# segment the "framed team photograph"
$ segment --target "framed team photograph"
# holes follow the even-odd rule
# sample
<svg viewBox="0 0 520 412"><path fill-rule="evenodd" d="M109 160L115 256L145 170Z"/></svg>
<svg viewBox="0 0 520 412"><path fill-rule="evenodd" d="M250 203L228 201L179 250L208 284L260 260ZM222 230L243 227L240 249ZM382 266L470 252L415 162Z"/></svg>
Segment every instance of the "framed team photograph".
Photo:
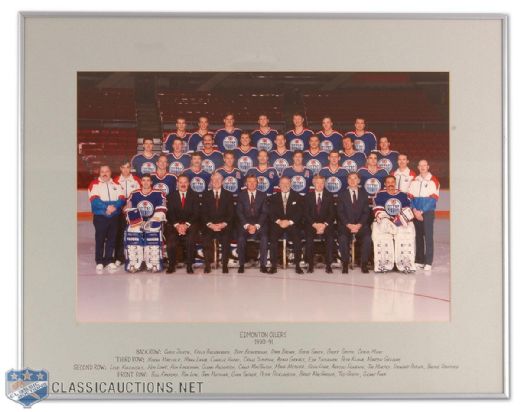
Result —
<svg viewBox="0 0 520 412"><path fill-rule="evenodd" d="M508 398L507 133L507 17L502 15L422 15L264 14L20 14L22 247L21 364L7 372L7 396L26 406L43 399L330 398ZM496 220L478 206L491 200L496 204ZM45 311L36 303L45 298ZM475 190L476 180L486 189Z"/></svg>

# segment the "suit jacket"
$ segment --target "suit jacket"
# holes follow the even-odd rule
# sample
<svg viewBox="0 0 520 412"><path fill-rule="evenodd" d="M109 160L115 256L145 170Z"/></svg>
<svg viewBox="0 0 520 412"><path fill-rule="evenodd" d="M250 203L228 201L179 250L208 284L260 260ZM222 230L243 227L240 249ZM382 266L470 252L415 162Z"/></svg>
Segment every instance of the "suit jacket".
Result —
<svg viewBox="0 0 520 412"><path fill-rule="evenodd" d="M247 224L258 224L262 227L267 223L268 213L268 199L266 193L257 190L255 198L254 213L251 212L249 192L247 190L243 190L239 195L237 201L237 214L240 226L242 228Z"/></svg>
<svg viewBox="0 0 520 412"><path fill-rule="evenodd" d="M183 209L182 205L180 191L171 191L167 198L167 220L168 224L174 225L178 223L186 223L193 224L198 222L199 216L199 196L190 189L186 192L185 205Z"/></svg>
<svg viewBox="0 0 520 412"><path fill-rule="evenodd" d="M202 224L206 227L208 223L227 223L228 227L231 225L234 215L234 208L233 197L231 193L221 187L219 202L219 207L217 208L213 190L210 190L203 193L200 214Z"/></svg>
<svg viewBox="0 0 520 412"><path fill-rule="evenodd" d="M280 192L273 194L269 199L269 218L274 225L277 220L292 220L295 225L299 225L303 219L304 203L304 198L293 190L290 190L285 213L284 213L282 193Z"/></svg>
<svg viewBox="0 0 520 412"><path fill-rule="evenodd" d="M334 199L332 194L325 189L322 193L322 204L319 213L318 213L316 205L316 192L310 192L305 195L305 203L304 212L306 224L311 225L314 223L326 223L330 226L334 223L335 217L335 212Z"/></svg>
<svg viewBox="0 0 520 412"><path fill-rule="evenodd" d="M363 226L367 226L370 212L368 195L363 189L358 189L358 195L356 203L353 206L349 188L340 194L338 198L337 208L338 220L342 227L348 224L360 224Z"/></svg>

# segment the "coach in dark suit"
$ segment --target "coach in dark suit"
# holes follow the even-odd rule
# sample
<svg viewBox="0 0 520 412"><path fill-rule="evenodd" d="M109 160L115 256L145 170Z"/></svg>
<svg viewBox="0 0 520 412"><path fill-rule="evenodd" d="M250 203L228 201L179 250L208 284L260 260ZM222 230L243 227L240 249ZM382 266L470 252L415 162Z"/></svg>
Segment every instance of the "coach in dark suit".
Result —
<svg viewBox="0 0 520 412"><path fill-rule="evenodd" d="M303 273L300 264L302 251L301 230L301 224L303 217L304 201L303 197L291 189L291 180L287 177L282 177L279 182L280 192L275 194L270 197L269 202L270 230L270 254L271 266L270 273L277 273L278 251L278 241L285 233L294 246L294 256L296 264L295 272L299 274Z"/></svg>
<svg viewBox="0 0 520 412"><path fill-rule="evenodd" d="M238 197L237 204L238 232L238 241L239 273L244 273L244 267L246 255L246 242L249 237L253 237L260 240L260 264L262 273L267 273L268 228L268 206L266 193L257 190L257 176L249 175L246 179L246 189L241 192Z"/></svg>
<svg viewBox="0 0 520 412"><path fill-rule="evenodd" d="M202 204L200 214L201 218L205 264L204 273L210 273L211 269L210 264L213 240L217 238L221 246L222 254L222 273L228 273L228 262L230 251L230 238L232 221L234 216L234 207L232 194L228 191L222 188L223 178L220 173L214 172L211 177L211 183L212 189L203 194Z"/></svg>
<svg viewBox="0 0 520 412"><path fill-rule="evenodd" d="M371 249L371 233L369 223L370 210L368 196L366 192L358 187L360 180L358 174L354 172L348 175L348 189L339 195L337 207L339 247L343 266L342 273L348 273L348 267L350 252L350 243L355 235L357 241L361 241L361 267L363 273L368 273L367 265Z"/></svg>
<svg viewBox="0 0 520 412"><path fill-rule="evenodd" d="M332 273L331 263L332 264L334 241L333 234L335 215L334 199L332 194L325 190L325 177L316 175L313 179L315 191L308 193L305 197L305 208L304 206L306 240L305 253L308 264L308 273L312 273L314 268L314 239L320 236L324 236L326 247L326 273Z"/></svg>
<svg viewBox="0 0 520 412"><path fill-rule="evenodd" d="M184 242L187 269L187 273L193 273L193 263L195 247L195 242L198 229L199 211L199 197L190 189L189 182L189 178L185 175L180 175L178 179L178 190L171 191L167 198L167 248L169 261L168 262L167 273L171 273L175 272L176 258L176 248Z"/></svg>

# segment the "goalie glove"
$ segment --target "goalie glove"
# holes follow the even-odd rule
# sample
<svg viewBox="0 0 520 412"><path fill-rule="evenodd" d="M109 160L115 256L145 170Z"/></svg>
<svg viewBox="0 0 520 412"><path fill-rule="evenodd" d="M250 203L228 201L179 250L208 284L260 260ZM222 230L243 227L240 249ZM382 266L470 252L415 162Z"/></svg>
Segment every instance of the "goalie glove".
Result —
<svg viewBox="0 0 520 412"><path fill-rule="evenodd" d="M143 221L143 219L140 212L137 208L128 208L130 209L126 209L126 219L129 225L132 226L136 226L140 225Z"/></svg>
<svg viewBox="0 0 520 412"><path fill-rule="evenodd" d="M375 214L375 218L378 223L381 223L384 219L389 220L390 218L390 216L383 210L377 210Z"/></svg>
<svg viewBox="0 0 520 412"><path fill-rule="evenodd" d="M399 215L395 216L393 221L396 226L401 226L406 227L411 220L413 220L414 216L413 213L409 207L407 207L402 209Z"/></svg>
<svg viewBox="0 0 520 412"><path fill-rule="evenodd" d="M151 219L149 220L154 220L160 222L166 221L166 216L164 212L160 211L156 211L153 215Z"/></svg>

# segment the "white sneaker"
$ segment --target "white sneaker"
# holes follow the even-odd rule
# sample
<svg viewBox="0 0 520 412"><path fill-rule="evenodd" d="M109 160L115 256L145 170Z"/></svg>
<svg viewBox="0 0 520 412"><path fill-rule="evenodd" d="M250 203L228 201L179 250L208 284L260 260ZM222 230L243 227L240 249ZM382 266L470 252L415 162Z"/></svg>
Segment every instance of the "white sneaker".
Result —
<svg viewBox="0 0 520 412"><path fill-rule="evenodd" d="M118 260L116 260L115 263L116 267L120 267L122 264L122 262Z"/></svg>
<svg viewBox="0 0 520 412"><path fill-rule="evenodd" d="M96 271L99 275L100 274L103 272L103 264L97 264L96 267Z"/></svg>
<svg viewBox="0 0 520 412"><path fill-rule="evenodd" d="M425 267L425 265L420 263L415 263L416 268L420 268L421 269Z"/></svg>
<svg viewBox="0 0 520 412"><path fill-rule="evenodd" d="M432 270L432 266L427 264L424 266L424 270L426 271L430 271Z"/></svg>
<svg viewBox="0 0 520 412"><path fill-rule="evenodd" d="M107 267L107 268L109 271L113 271L117 270L117 267L115 263L110 263Z"/></svg>

